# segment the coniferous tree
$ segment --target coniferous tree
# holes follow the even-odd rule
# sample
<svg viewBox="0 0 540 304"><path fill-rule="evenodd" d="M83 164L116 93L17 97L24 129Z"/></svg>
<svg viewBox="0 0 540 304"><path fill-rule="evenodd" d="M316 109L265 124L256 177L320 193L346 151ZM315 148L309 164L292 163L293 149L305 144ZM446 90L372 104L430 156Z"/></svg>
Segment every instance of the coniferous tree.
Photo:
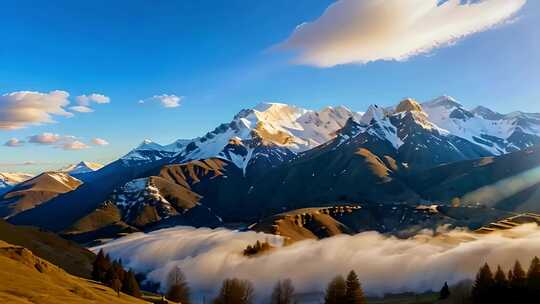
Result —
<svg viewBox="0 0 540 304"><path fill-rule="evenodd" d="M508 287L509 287L508 281L504 272L501 268L502 267L498 266L494 276L494 283L492 292L494 299L503 303L509 298L509 291Z"/></svg>
<svg viewBox="0 0 540 304"><path fill-rule="evenodd" d="M363 291L357 275L352 269L348 275L346 281L346 304L364 304L366 303Z"/></svg>
<svg viewBox="0 0 540 304"><path fill-rule="evenodd" d="M525 287L527 279L526 274L521 265L519 261L516 260L512 272L512 276L509 280L510 286L512 289L521 290L522 292Z"/></svg>
<svg viewBox="0 0 540 304"><path fill-rule="evenodd" d="M447 282L445 282L439 293L439 299L442 300L449 298L450 294L450 290L448 285Z"/></svg>
<svg viewBox="0 0 540 304"><path fill-rule="evenodd" d="M282 281L281 280L277 282L273 290L271 297L271 304L294 304L294 287L290 279L286 279Z"/></svg>
<svg viewBox="0 0 540 304"><path fill-rule="evenodd" d="M472 291L472 298L475 303L491 303L492 295L492 291L494 283L493 275L489 266L486 262L478 271Z"/></svg>
<svg viewBox="0 0 540 304"><path fill-rule="evenodd" d="M140 298L142 296L139 285L134 274L131 270L126 273L123 283L122 281L122 291L125 293L135 297L139 297Z"/></svg>
<svg viewBox="0 0 540 304"><path fill-rule="evenodd" d="M117 292L117 296L120 296L120 292L122 287L122 283L120 279L115 275L116 276L112 279L110 287L116 292Z"/></svg>
<svg viewBox="0 0 540 304"><path fill-rule="evenodd" d="M250 281L233 278L224 280L223 284L217 297L213 300L213 304L254 304L254 291L253 286Z"/></svg>
<svg viewBox="0 0 540 304"><path fill-rule="evenodd" d="M166 298L170 300L175 302L179 302L183 304L187 304L191 303L190 300L190 290L184 275L180 268L176 266L169 272L168 279L168 288Z"/></svg>
<svg viewBox="0 0 540 304"><path fill-rule="evenodd" d="M103 282L105 283L106 278L106 274L110 267L111 267L111 263L108 255L105 255L102 249L101 249L96 257L96 258L93 263L92 271L91 275L93 279L97 281Z"/></svg>
<svg viewBox="0 0 540 304"><path fill-rule="evenodd" d="M527 282L526 284L528 292L528 295L531 299L540 297L540 260L538 257L534 257L529 267L527 274Z"/></svg>
<svg viewBox="0 0 540 304"><path fill-rule="evenodd" d="M346 303L346 296L347 288L345 279L340 275L334 278L328 285L325 296L325 304L341 304Z"/></svg>

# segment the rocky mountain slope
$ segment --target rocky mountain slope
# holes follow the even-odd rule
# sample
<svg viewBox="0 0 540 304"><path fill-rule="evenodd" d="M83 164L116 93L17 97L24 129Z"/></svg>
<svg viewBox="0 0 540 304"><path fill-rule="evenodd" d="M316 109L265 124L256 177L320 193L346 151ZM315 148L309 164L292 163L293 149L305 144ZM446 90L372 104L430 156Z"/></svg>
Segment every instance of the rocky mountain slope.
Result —
<svg viewBox="0 0 540 304"><path fill-rule="evenodd" d="M349 205L345 204L325 207L304 208L278 214L264 219L250 226L250 229L283 236L287 242L294 242L306 239L318 239L343 234L353 234L373 230L385 233L390 233L399 237L409 237L424 229L434 229L445 224L451 227L465 227L476 230L486 223L508 217L510 213L491 208L467 207L456 207L437 205L426 205L412 206L404 204L375 204Z"/></svg>
<svg viewBox="0 0 540 304"><path fill-rule="evenodd" d="M540 146L533 146L526 149L496 157L490 157L453 163L436 167L408 177L408 184L423 197L428 200L450 201L454 198L459 199L460 203L469 205L480 204L507 210L523 212L540 212L540 206L539 202L540 196L540 169Z"/></svg>

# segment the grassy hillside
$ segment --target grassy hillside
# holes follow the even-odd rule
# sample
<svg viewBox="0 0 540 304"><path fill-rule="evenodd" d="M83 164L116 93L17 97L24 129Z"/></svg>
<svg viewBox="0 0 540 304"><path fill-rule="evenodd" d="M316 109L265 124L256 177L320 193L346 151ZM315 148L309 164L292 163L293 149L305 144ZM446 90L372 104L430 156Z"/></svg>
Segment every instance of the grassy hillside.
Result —
<svg viewBox="0 0 540 304"><path fill-rule="evenodd" d="M36 256L28 249L0 241L0 303L30 303L51 304L64 303L62 304L109 303L127 304L148 303L142 300L123 294L119 298L113 290L98 283L70 275L60 268Z"/></svg>
<svg viewBox="0 0 540 304"><path fill-rule="evenodd" d="M35 255L61 267L71 274L83 277L89 278L93 261L95 256L93 253L73 242L64 239L53 233L43 231L33 227L18 226L12 225L0 219L0 239L11 244L25 247L32 251Z"/></svg>

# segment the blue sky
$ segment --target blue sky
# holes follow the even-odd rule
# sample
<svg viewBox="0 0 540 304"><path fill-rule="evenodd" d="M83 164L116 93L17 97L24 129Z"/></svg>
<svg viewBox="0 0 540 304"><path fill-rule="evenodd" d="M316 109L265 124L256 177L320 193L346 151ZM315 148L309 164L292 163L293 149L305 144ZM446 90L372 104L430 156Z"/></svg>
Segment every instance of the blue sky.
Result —
<svg viewBox="0 0 540 304"><path fill-rule="evenodd" d="M362 64L356 62L327 67L295 63L300 51L277 49L273 47L287 40L299 24L319 18L334 1L325 0L223 1L39 1L0 1L0 33L3 42L0 48L0 95L20 91L50 92L57 89L68 92L73 106L76 96L97 93L109 96L110 104L92 104L93 113L74 113L73 117L53 116L55 122L15 129L0 129L0 144L14 137L25 141L31 136L47 132L65 136L70 135L87 144L94 138L103 138L110 144L105 146L89 145L88 149L68 150L52 145L25 144L21 147L0 146L0 171L36 171L55 168L81 160L108 162L124 154L146 138L165 144L180 138L189 138L201 135L223 122L229 121L240 109L252 107L261 101L279 101L313 109L329 105L344 105L356 111L364 111L369 104L391 105L408 96L424 101L445 94L452 95L467 106L484 105L502 112L518 110L540 111L540 3L530 0L509 22L463 38L450 45L409 57L405 61L377 60ZM182 96L179 107L166 108L149 98L164 94ZM33 165L18 166L29 161L37 162Z"/></svg>

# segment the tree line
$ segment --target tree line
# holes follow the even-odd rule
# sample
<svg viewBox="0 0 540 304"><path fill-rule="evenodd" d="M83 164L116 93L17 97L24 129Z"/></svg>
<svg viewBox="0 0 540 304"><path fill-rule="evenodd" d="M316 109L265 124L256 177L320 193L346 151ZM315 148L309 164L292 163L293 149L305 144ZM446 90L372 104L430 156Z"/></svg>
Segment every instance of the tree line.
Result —
<svg viewBox="0 0 540 304"><path fill-rule="evenodd" d="M326 289L324 301L325 304L365 304L366 302L362 288L357 275L354 271L350 271L346 278L340 275L331 280ZM255 290L253 284L248 280L243 280L236 278L229 278L224 280L217 296L210 302L213 304L255 304ZM183 273L179 267L175 267L169 272L166 298L171 301L183 304L191 304L190 291L188 284ZM295 289L290 279L280 280L276 283L268 300L269 304L296 304L295 293Z"/></svg>
<svg viewBox="0 0 540 304"><path fill-rule="evenodd" d="M103 283L110 287L120 296L120 292L123 292L129 295L140 298L142 296L138 282L133 271L126 271L123 267L121 259L112 261L109 255L104 254L103 250L100 250L94 262L91 275L92 279Z"/></svg>
<svg viewBox="0 0 540 304"><path fill-rule="evenodd" d="M526 272L518 260L511 269L506 272L498 265L494 273L491 267L486 262L478 271L471 293L471 299L473 304L496 303L540 303L540 258L534 256Z"/></svg>

